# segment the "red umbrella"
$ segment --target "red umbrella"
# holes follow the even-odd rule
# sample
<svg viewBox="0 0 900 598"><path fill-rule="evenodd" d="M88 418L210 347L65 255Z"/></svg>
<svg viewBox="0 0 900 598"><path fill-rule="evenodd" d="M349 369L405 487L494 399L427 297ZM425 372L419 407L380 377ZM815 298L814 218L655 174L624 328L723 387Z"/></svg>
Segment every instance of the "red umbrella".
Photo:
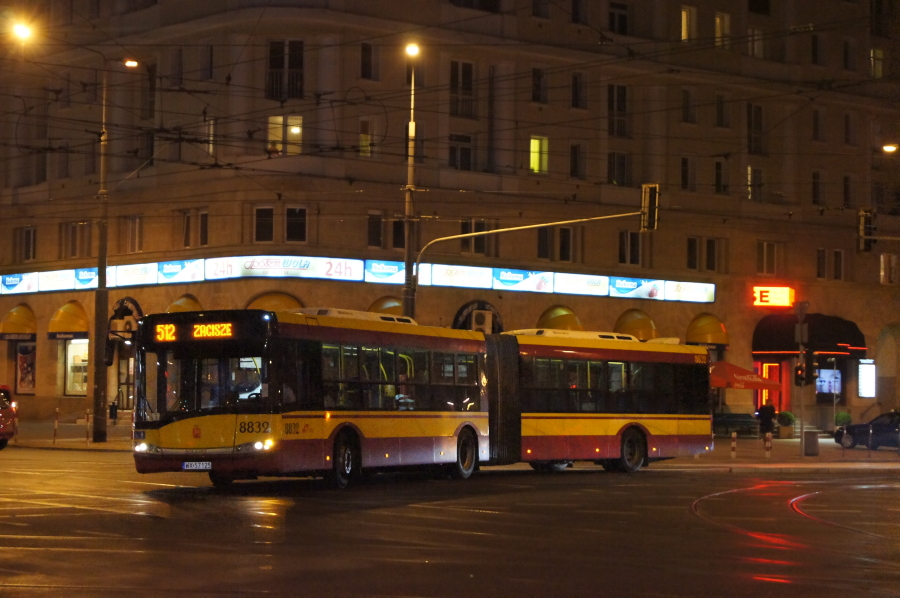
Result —
<svg viewBox="0 0 900 598"><path fill-rule="evenodd" d="M711 387L742 389L753 389L777 391L782 389L780 382L764 378L752 371L744 369L724 361L719 361L710 365L710 383Z"/></svg>

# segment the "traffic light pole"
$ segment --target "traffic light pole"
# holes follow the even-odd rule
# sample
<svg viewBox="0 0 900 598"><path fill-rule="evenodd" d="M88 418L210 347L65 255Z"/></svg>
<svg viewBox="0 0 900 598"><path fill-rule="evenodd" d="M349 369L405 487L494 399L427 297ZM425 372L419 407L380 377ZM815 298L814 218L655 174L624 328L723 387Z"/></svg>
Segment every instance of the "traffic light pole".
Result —
<svg viewBox="0 0 900 598"><path fill-rule="evenodd" d="M798 321L795 331L795 339L798 344L798 355L799 359L798 368L802 368L804 375L801 379L799 387L800 419L800 448L801 458L805 457L805 423L804 390L807 376L806 349L805 345L807 341L807 327L804 323L805 316L809 307L808 301L794 303L794 308Z"/></svg>

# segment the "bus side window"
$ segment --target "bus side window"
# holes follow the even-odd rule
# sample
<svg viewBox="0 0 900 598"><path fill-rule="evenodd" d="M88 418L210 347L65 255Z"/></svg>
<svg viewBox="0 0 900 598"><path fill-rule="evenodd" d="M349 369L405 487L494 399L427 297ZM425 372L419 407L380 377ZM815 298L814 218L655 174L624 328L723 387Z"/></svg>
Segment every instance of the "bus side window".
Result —
<svg viewBox="0 0 900 598"><path fill-rule="evenodd" d="M443 353L435 352L432 356L432 364L431 377L432 381L430 410L437 411L454 411L456 407L455 398L455 355L451 353Z"/></svg>
<svg viewBox="0 0 900 598"><path fill-rule="evenodd" d="M607 386L606 374L603 362L598 362L592 361L588 363L588 391L586 396L589 397L589 405L593 406L592 412L607 412L606 404Z"/></svg>
<svg viewBox="0 0 900 598"><path fill-rule="evenodd" d="M457 354L457 398L456 405L458 410L463 411L480 411L480 394L477 387L478 379L478 373L477 360L475 355L467 354Z"/></svg>
<svg viewBox="0 0 900 598"><path fill-rule="evenodd" d="M626 413L629 407L626 366L628 364L621 362L608 362L609 404L609 411L615 413Z"/></svg>

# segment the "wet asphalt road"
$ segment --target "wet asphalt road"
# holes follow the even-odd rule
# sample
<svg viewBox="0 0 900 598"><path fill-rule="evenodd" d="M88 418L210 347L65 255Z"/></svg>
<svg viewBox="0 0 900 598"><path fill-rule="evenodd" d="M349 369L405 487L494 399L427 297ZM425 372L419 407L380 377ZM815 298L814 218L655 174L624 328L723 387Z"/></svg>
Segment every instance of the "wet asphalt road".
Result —
<svg viewBox="0 0 900 598"><path fill-rule="evenodd" d="M765 475L647 469L631 477L581 465L560 474L537 474L525 468L486 469L467 481L450 481L428 473L375 476L345 491L329 490L321 480L268 480L238 483L226 490L214 490L203 473L136 475L129 454L9 448L0 453L0 596L634 596L897 596L900 592L900 485L894 471Z"/></svg>

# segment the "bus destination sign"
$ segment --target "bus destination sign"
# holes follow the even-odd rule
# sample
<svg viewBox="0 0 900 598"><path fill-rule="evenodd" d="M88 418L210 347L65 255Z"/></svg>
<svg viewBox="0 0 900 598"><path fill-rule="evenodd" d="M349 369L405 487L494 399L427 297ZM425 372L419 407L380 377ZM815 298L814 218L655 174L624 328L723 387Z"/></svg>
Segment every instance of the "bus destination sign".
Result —
<svg viewBox="0 0 900 598"><path fill-rule="evenodd" d="M173 342L177 340L176 325L170 323L168 324L157 324L155 327L155 340L158 342Z"/></svg>
<svg viewBox="0 0 900 598"><path fill-rule="evenodd" d="M220 338L232 338L234 335L232 323L209 323L207 324L194 324L192 331L192 338L197 339Z"/></svg>

